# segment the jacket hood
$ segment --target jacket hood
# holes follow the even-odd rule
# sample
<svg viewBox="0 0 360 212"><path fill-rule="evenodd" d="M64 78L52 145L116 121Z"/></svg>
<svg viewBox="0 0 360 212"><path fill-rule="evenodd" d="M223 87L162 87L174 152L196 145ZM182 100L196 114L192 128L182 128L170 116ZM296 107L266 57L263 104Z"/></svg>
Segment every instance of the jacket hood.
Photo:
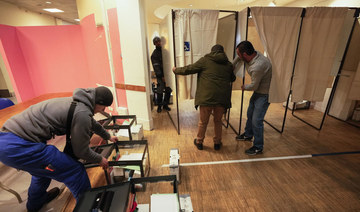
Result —
<svg viewBox="0 0 360 212"><path fill-rule="evenodd" d="M78 101L83 103L90 108L92 112L94 111L95 103L95 88L89 88L85 89L81 88L78 88L74 90L73 95L73 100Z"/></svg>
<svg viewBox="0 0 360 212"><path fill-rule="evenodd" d="M215 61L217 63L221 64L225 64L229 62L228 58L224 52L214 51L212 52L211 52L208 54L204 56L208 58L211 60Z"/></svg>

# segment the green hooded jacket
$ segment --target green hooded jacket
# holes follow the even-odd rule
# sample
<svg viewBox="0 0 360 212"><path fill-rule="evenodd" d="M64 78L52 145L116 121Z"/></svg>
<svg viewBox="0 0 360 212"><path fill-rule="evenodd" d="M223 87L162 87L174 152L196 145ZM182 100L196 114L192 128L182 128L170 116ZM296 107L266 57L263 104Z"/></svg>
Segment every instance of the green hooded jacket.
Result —
<svg viewBox="0 0 360 212"><path fill-rule="evenodd" d="M195 98L195 107L200 106L222 106L225 108L231 108L231 82L235 81L236 78L233 72L233 65L228 59L224 52L215 51L217 52L212 52L206 55L193 64L175 69L174 73L181 75L198 74L197 79L197 88Z"/></svg>

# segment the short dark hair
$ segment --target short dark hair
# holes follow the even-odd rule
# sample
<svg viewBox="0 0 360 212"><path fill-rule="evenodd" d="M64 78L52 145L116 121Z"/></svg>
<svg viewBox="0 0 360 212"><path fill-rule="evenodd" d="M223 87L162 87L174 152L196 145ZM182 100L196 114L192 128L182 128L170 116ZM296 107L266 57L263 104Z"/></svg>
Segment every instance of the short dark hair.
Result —
<svg viewBox="0 0 360 212"><path fill-rule="evenodd" d="M211 52L224 52L224 49L222 45L217 44L215 45L211 48Z"/></svg>
<svg viewBox="0 0 360 212"><path fill-rule="evenodd" d="M157 36L153 38L153 43L155 46L155 43L161 41L160 37Z"/></svg>
<svg viewBox="0 0 360 212"><path fill-rule="evenodd" d="M247 41L243 41L239 43L236 48L238 49L240 53L244 53L244 52L248 55L252 55L255 51L255 50L251 42Z"/></svg>

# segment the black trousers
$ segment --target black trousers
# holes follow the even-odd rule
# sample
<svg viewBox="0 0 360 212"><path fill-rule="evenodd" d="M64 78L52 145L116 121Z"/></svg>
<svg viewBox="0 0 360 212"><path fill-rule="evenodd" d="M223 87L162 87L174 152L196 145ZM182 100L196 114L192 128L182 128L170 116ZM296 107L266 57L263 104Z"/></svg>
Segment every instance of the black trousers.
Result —
<svg viewBox="0 0 360 212"><path fill-rule="evenodd" d="M157 84L156 95L157 93L156 104L159 106L164 106L169 104L169 103L171 92L172 91L170 87L166 87L165 84L165 82L161 79L163 78L157 78ZM165 97L164 95L165 93Z"/></svg>

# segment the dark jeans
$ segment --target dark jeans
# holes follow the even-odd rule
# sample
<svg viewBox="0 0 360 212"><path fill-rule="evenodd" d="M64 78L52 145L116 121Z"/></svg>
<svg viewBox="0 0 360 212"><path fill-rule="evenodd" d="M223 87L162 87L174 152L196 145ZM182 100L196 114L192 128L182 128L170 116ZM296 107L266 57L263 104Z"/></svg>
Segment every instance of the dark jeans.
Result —
<svg viewBox="0 0 360 212"><path fill-rule="evenodd" d="M157 96L156 100L157 100L156 104L159 106L167 106L169 103L171 93L171 89L165 86L165 82L161 79L163 78L157 78ZM165 96L162 95L165 93Z"/></svg>
<svg viewBox="0 0 360 212"><path fill-rule="evenodd" d="M264 126L263 121L268 108L270 104L269 102L268 104L268 94L259 94L254 92L250 100L247 112L247 120L245 130L245 136L249 137L253 137L254 135L254 140L253 145L258 148L263 149L264 141Z"/></svg>

